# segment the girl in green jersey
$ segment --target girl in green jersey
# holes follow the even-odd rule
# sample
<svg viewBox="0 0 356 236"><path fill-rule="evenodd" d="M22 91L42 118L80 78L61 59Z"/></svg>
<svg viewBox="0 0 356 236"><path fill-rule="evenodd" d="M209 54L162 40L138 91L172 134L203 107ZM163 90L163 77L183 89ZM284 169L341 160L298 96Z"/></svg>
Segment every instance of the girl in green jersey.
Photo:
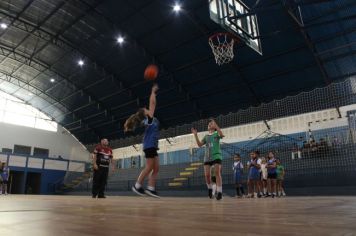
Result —
<svg viewBox="0 0 356 236"><path fill-rule="evenodd" d="M212 190L211 177L211 167L214 166L216 179L217 190L216 199L218 200L222 199L222 180L221 176L222 158L222 154L220 146L220 139L224 137L224 136L220 128L217 124L214 119L209 119L208 128L208 134L204 136L203 140L199 140L196 129L192 127L192 132L199 147L205 145L204 166L204 170L206 183L208 188L208 192L209 198L213 198Z"/></svg>

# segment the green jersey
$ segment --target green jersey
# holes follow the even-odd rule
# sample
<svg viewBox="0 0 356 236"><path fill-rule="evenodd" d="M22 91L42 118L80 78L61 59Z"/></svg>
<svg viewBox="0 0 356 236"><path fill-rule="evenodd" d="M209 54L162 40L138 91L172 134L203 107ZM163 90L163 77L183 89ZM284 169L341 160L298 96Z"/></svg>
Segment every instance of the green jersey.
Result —
<svg viewBox="0 0 356 236"><path fill-rule="evenodd" d="M283 180L284 178L284 166L280 165L277 165L276 170L277 175L277 179Z"/></svg>
<svg viewBox="0 0 356 236"><path fill-rule="evenodd" d="M220 146L220 141L221 137L219 135L217 131L216 131L211 134L206 135L203 139L202 141L205 146L205 153L204 162L207 162L215 160L222 160L222 154Z"/></svg>

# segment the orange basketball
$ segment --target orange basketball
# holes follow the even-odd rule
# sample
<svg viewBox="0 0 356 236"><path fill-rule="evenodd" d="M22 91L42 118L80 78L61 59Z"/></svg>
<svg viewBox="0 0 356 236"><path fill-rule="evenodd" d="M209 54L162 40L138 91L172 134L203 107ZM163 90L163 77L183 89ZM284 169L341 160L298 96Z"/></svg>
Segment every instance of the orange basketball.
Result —
<svg viewBox="0 0 356 236"><path fill-rule="evenodd" d="M157 78L159 71L158 66L153 64L151 64L147 66L144 72L144 78L147 80L155 80Z"/></svg>

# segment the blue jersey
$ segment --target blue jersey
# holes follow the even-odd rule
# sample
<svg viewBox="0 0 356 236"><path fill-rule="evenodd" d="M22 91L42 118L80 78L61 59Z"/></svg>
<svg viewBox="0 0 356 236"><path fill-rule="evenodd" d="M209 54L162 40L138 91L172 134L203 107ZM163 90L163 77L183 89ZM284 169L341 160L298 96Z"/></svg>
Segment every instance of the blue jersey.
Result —
<svg viewBox="0 0 356 236"><path fill-rule="evenodd" d="M249 164L260 165L261 163L261 159L257 159L257 158L255 159L251 159L248 164L249 165L250 165L249 173L249 179L254 180L259 180L260 178L260 171L257 167L253 166L252 166Z"/></svg>
<svg viewBox="0 0 356 236"><path fill-rule="evenodd" d="M268 172L268 174L275 174L276 172L276 167L274 168L267 168ZM268 166L270 166L274 164L275 162L276 164L276 159L275 158L268 160L267 165Z"/></svg>
<svg viewBox="0 0 356 236"><path fill-rule="evenodd" d="M243 163L242 165L241 161L237 161L237 162L235 161L233 165L233 168L235 175L238 174L242 174L243 168Z"/></svg>
<svg viewBox="0 0 356 236"><path fill-rule="evenodd" d="M4 180L8 180L9 174L9 169L10 168L6 167L2 170L1 175L2 179Z"/></svg>
<svg viewBox="0 0 356 236"><path fill-rule="evenodd" d="M144 121L145 129L143 141L143 150L145 150L149 148L153 148L160 149L158 148L159 132L159 123L158 119L154 118L146 118Z"/></svg>

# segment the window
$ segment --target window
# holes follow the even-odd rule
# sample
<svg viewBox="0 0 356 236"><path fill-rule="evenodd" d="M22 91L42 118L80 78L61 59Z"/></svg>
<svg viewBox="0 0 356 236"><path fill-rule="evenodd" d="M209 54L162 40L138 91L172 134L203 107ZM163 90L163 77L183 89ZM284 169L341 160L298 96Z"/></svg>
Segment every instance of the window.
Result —
<svg viewBox="0 0 356 236"><path fill-rule="evenodd" d="M12 149L6 148L2 148L2 153L11 154L12 154Z"/></svg>
<svg viewBox="0 0 356 236"><path fill-rule="evenodd" d="M39 148L35 147L34 149L33 156L42 157L48 157L49 155L49 150L47 149Z"/></svg>
<svg viewBox="0 0 356 236"><path fill-rule="evenodd" d="M55 122L49 117L35 108L12 96L3 92L0 92L0 122L8 123L16 125L24 126L39 129L56 132L57 130L57 123Z"/></svg>
<svg viewBox="0 0 356 236"><path fill-rule="evenodd" d="M14 154L29 155L31 154L31 148L30 146L26 146L20 145L15 144L14 147Z"/></svg>

